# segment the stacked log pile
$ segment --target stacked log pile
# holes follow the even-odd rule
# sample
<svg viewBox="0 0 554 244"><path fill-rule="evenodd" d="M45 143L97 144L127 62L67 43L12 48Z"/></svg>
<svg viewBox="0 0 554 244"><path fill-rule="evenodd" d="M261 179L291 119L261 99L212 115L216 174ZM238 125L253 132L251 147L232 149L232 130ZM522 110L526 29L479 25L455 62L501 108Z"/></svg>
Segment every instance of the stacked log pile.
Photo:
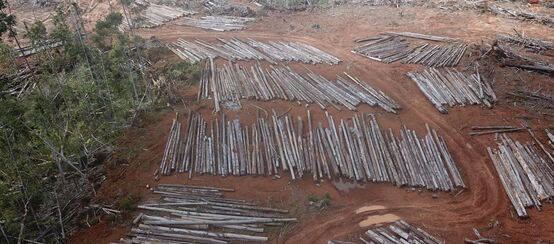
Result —
<svg viewBox="0 0 554 244"><path fill-rule="evenodd" d="M180 17L196 14L196 12L183 10L178 8L161 5L150 3L149 2L147 8L140 12L139 15L138 21L134 20L129 20L125 17L119 27L119 31L125 31L130 30L131 24L133 28L150 28L162 25L162 24ZM136 24L136 22L140 24Z"/></svg>
<svg viewBox="0 0 554 244"><path fill-rule="evenodd" d="M288 210L264 207L241 200L225 198L222 194L235 190L222 188L168 184L159 184L153 192L162 196L159 202L139 205L138 208L149 212L142 213L135 219L134 223L139 225L131 229L126 238L122 238L119 243L215 243L219 244L253 242L266 242L268 237L256 235L265 232L266 227L279 226L289 222L296 222L297 218L284 218L283 215L288 213Z"/></svg>
<svg viewBox="0 0 554 244"><path fill-rule="evenodd" d="M315 64L320 63L337 64L342 61L334 56L312 46L303 43L295 42L276 42L270 41L267 43L256 41L249 38L245 39L235 37L229 40L217 38L223 44L213 44L198 40L191 42L180 39L176 42L168 45L168 48L184 60L191 62L197 62L203 59L210 58L214 59L218 57L231 61L238 60L264 60L276 64L275 60L286 61L295 61Z"/></svg>
<svg viewBox="0 0 554 244"><path fill-rule="evenodd" d="M420 64L433 67L449 67L458 65L460 61L469 46L452 38L426 35L406 32L386 32L384 34L389 36L377 37L371 37L356 39L355 42L362 42L370 40L370 42L364 45L355 48L352 52L376 61L385 63L389 63L402 60L402 63L411 63ZM413 48L408 41L400 36L436 41L448 41L449 43L445 45L431 45L428 43Z"/></svg>
<svg viewBox="0 0 554 244"><path fill-rule="evenodd" d="M549 143L554 150L554 134L553 134L547 129L545 129L546 134L550 141Z"/></svg>
<svg viewBox="0 0 554 244"><path fill-rule="evenodd" d="M248 67L238 65L230 62L218 70L211 60L205 66L201 74L200 87L198 91L198 99L204 99L213 98L216 112L221 110L220 104L235 108L241 108L240 99L253 99L263 101L278 99L310 103L314 103L323 109L327 108L329 104L340 110L337 105L342 105L353 111L359 104L363 103L373 106L379 106L389 112L394 113L401 108L399 104L384 93L375 89L345 72L346 79L338 75L336 81L331 81L322 76L312 72L302 75L286 66L282 68L272 67L267 69L258 64Z"/></svg>
<svg viewBox="0 0 554 244"><path fill-rule="evenodd" d="M17 48L16 49L18 53L18 57L25 57L47 50L60 46L64 43L60 42L55 42L47 40L47 41L36 46L30 45L31 44L21 46L21 49Z"/></svg>
<svg viewBox="0 0 554 244"><path fill-rule="evenodd" d="M376 227L368 230L364 233L365 235L359 238L362 243L387 244L425 243L428 244L439 244L444 243L420 228L415 227L402 220L400 220L387 227ZM348 242L336 241L332 240L327 243L331 244L354 243L352 242Z"/></svg>
<svg viewBox="0 0 554 244"><path fill-rule="evenodd" d="M178 113L175 117L173 120L168 139L166 143L167 146L165 148L160 168L160 172L166 172L172 168L174 169L177 162L177 157L176 153L181 149L178 147L182 146L179 143L180 138L181 124L178 120Z"/></svg>
<svg viewBox="0 0 554 244"><path fill-rule="evenodd" d="M375 40L362 46L356 47L352 52L376 61L387 63L395 62L408 56L414 50L409 46L409 42L405 39L400 37L392 36L388 37Z"/></svg>
<svg viewBox="0 0 554 244"><path fill-rule="evenodd" d="M392 36L401 36L419 39L434 41L447 42L457 42L460 40L453 38L430 35L417 33L407 32L385 32L382 34Z"/></svg>
<svg viewBox="0 0 554 244"><path fill-rule="evenodd" d="M462 43L458 43L456 44L449 44L444 46L424 44L413 50L407 57L402 60L402 63L409 63L421 64L426 66L435 67L448 67L457 66L467 49L469 45Z"/></svg>
<svg viewBox="0 0 554 244"><path fill-rule="evenodd" d="M186 18L183 22L178 24L179 25L191 26L200 28L213 30L218 31L225 31L240 30L245 28L245 24L255 20L255 18L242 17L228 16L206 16L199 19Z"/></svg>
<svg viewBox="0 0 554 244"><path fill-rule="evenodd" d="M407 76L413 80L424 94L441 113L449 113L445 105L453 106L457 105L476 104L483 104L490 108L497 99L491 85L480 77L479 73L468 75L457 71L453 69L438 70L433 68L428 68L421 73L413 72L408 72Z"/></svg>
<svg viewBox="0 0 554 244"><path fill-rule="evenodd" d="M530 143L523 144L518 141L513 141L507 136L503 134L500 138L498 145L498 149L488 147L487 150L499 176L502 184L507 194L519 217L529 217L525 208L533 206L539 210L542 208L541 201L554 198L554 167L551 161L542 154Z"/></svg>
<svg viewBox="0 0 554 244"><path fill-rule="evenodd" d="M518 132L519 131L525 130L526 129L521 127L515 126L472 126L471 129L474 130L479 130L479 132L472 132L468 134L471 136L475 136L491 134L502 133Z"/></svg>
<svg viewBox="0 0 554 244"><path fill-rule="evenodd" d="M421 138L415 132L403 126L398 137L390 130L382 131L374 115L357 114L350 119L351 123L341 119L338 125L328 113L328 126L324 127L322 123L312 123L309 109L306 122L300 116L295 119L289 116L281 118L273 111L272 119L258 117L255 123L249 126L242 126L238 120L228 121L224 114L217 120L207 122L197 114L189 115L190 119L186 130L187 134L179 140L169 140L165 150L173 153L168 158L177 158L176 163L168 167L166 159L160 166L160 172L166 176L174 172L188 172L190 177L194 174L208 174L225 176L232 175L277 175L283 172L288 172L293 180L310 174L315 181L337 178L346 178L359 181L388 182L400 186L415 186L433 190L452 191L459 187L465 187L455 163L446 146L445 140L427 125L427 135ZM174 138L177 132L172 130L169 138Z"/></svg>

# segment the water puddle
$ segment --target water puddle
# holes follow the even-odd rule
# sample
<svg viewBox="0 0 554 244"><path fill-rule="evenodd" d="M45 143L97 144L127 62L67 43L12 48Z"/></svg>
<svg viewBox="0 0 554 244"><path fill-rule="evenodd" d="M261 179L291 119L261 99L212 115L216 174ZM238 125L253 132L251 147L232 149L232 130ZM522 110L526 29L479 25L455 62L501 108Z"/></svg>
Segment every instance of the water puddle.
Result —
<svg viewBox="0 0 554 244"><path fill-rule="evenodd" d="M362 188L366 187L362 184L354 181L350 181L344 180L341 178L339 178L339 180L330 182L340 191L345 192L349 192L350 189L358 188Z"/></svg>
<svg viewBox="0 0 554 244"><path fill-rule="evenodd" d="M358 214L370 211L381 210L386 209L386 207L379 205L369 205L371 206L366 206L359 208L354 212L357 214Z"/></svg>
<svg viewBox="0 0 554 244"><path fill-rule="evenodd" d="M400 220L400 217L397 216L393 214L386 214L384 215L373 215L369 216L364 220L359 223L359 226L362 227L366 227L378 224L387 223L391 223Z"/></svg>

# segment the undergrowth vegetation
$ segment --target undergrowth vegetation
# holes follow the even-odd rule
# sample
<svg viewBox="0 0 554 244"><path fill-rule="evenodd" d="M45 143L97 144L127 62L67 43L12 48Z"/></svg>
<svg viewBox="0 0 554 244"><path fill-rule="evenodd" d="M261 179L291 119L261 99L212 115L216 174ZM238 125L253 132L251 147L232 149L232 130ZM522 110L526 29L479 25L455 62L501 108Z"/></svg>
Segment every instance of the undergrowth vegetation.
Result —
<svg viewBox="0 0 554 244"><path fill-rule="evenodd" d="M14 62L17 53L7 45L0 43L0 78L23 69L32 69L34 75L24 80L10 80L2 78L0 98L0 197L0 243L20 243L24 242L49 243L58 243L66 241L71 229L79 221L90 217L81 209L89 203L91 193L97 181L94 175L103 167L89 163L100 153L104 153L115 141L124 129L131 125L141 112L166 103L163 90L165 85L153 82L156 78L148 70L150 64L145 40L119 31L117 27L123 19L121 14L113 13L97 23L91 36L85 36L79 26L72 23L70 18L79 18L70 11L71 7L58 7L53 19L54 27L49 30L39 21L28 27L26 35L31 41L32 47L43 50L27 58L30 67ZM197 79L198 73L192 65L179 63L165 68L168 78L176 81ZM132 210L134 202L126 198L115 204L124 211ZM17 96L7 87L13 87L13 82L23 82ZM50 43L61 42L59 46L52 48L42 48ZM8 25L0 34L8 32L12 26Z"/></svg>

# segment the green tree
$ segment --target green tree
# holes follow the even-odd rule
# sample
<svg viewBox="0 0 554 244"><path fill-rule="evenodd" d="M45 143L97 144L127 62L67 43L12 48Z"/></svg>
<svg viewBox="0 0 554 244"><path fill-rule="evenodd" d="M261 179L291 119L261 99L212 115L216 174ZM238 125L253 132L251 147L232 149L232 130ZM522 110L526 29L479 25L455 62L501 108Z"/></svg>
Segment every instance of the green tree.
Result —
<svg viewBox="0 0 554 244"><path fill-rule="evenodd" d="M45 44L41 42L44 42L47 38L47 31L45 25L40 21L35 21L31 27L32 28L27 29L27 36L31 41L34 47L35 46L39 46Z"/></svg>
<svg viewBox="0 0 554 244"><path fill-rule="evenodd" d="M0 243L16 243L26 239L42 243L63 242L66 237L65 226L78 219L72 214L79 204L75 199L90 190L90 183L84 175L88 172L87 159L112 144L140 109L156 105L158 100L151 90L150 80L144 67L146 63L141 38L129 37L116 29L123 17L119 14L113 14L97 23L94 36L97 40L81 42L76 34L65 23L66 15L62 8L58 8L53 18L54 26L49 33L40 23L35 23L28 30L28 36L37 42L50 41L60 41L64 45L42 52L35 56L38 72L29 79L37 87L20 99L8 96L0 97L0 197Z"/></svg>
<svg viewBox="0 0 554 244"><path fill-rule="evenodd" d="M106 19L102 21L98 21L95 26L96 35L93 36L93 41L102 49L107 50L110 45L111 45L114 35L119 33L118 27L122 22L123 16L119 13L110 13L106 18Z"/></svg>
<svg viewBox="0 0 554 244"><path fill-rule="evenodd" d="M1 37L7 32L9 37L14 39L15 40L18 47L22 54L24 55L14 27L16 23L16 19L13 15L5 13L7 7L9 11L9 6L7 2L0 0L0 37ZM24 60L28 68L30 69L30 66L26 58Z"/></svg>
<svg viewBox="0 0 554 244"><path fill-rule="evenodd" d="M8 31L10 36L15 35L15 32L13 32L13 27L16 23L15 16L8 14L5 13L5 9L7 8L6 3L2 0L0 0L0 36L4 35Z"/></svg>

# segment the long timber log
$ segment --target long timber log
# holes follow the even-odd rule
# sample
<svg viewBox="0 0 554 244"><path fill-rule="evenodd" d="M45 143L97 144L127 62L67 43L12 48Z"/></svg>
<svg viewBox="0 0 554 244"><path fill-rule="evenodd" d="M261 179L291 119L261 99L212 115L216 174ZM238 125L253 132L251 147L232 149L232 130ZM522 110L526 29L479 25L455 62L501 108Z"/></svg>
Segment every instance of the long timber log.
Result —
<svg viewBox="0 0 554 244"><path fill-rule="evenodd" d="M124 238L118 243L126 243L129 237L133 243L190 243L217 244L255 242L266 242L270 238L260 235L273 226L280 226L284 223L294 222L298 219L284 216L288 210L258 206L243 200L228 199L223 194L234 191L234 189L188 185L170 184L161 184L151 189L154 193L162 196L158 202L139 205L139 209L144 210L133 222L134 226L128 234L128 238Z"/></svg>
<svg viewBox="0 0 554 244"><path fill-rule="evenodd" d="M361 181L389 182L398 186L405 185L423 187L430 190L453 191L457 188L466 187L459 171L442 137L434 130L427 125L427 133L422 137L403 125L400 137L395 136L390 128L388 132L382 131L375 115L357 114L351 119L336 122L331 115L327 114L327 128L321 123L317 126L312 126L311 113L308 112L307 127L302 117L297 117L296 122L288 115L280 117L274 110L269 122L259 117L252 126L243 125L237 120L227 122L224 118L215 120L209 128L201 117L193 114L188 134L179 139L187 143L179 150L195 149L176 153L183 156L183 160L189 160L184 168L189 175L206 173L224 176L231 174L239 176L244 175L275 175L283 172L289 174L293 180L309 175L316 181L324 179L343 178ZM213 191L226 189L204 189L189 187L184 187L173 189L171 185L160 185L158 193L165 194L169 197L176 197L180 193L172 193L167 190L186 192L192 197L198 191ZM278 212L284 210L266 209L254 207L235 206L231 203L212 203L219 208L233 208L237 211L269 211ZM220 157L212 156L217 151L222 152ZM170 168L169 172L181 172ZM190 211L179 213L185 215ZM144 205L148 208L157 207Z"/></svg>

